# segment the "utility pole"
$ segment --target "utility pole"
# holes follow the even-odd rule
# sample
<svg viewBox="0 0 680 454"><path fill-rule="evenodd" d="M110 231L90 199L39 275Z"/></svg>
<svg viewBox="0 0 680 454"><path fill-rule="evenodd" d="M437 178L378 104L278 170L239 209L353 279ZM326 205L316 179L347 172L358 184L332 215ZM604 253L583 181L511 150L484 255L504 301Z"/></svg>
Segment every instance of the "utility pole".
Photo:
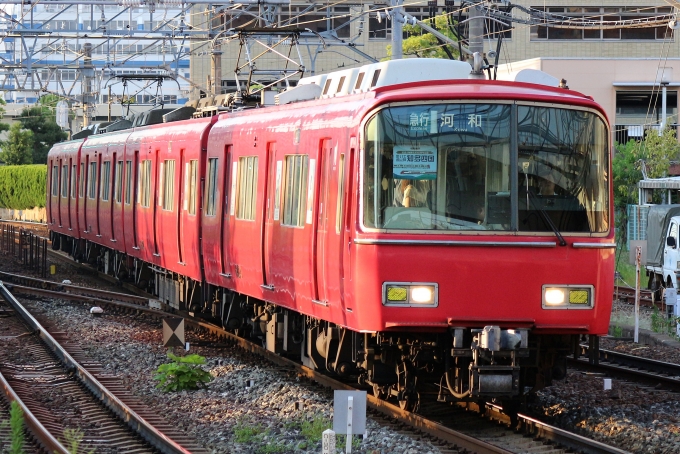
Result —
<svg viewBox="0 0 680 454"><path fill-rule="evenodd" d="M478 78L483 78L484 76L481 67L483 62L484 50L484 43L483 39L484 29L484 17L477 6L475 4L469 8L469 49L471 53L471 61L469 61L473 69L471 76Z"/></svg>
<svg viewBox="0 0 680 454"><path fill-rule="evenodd" d="M223 14L215 14L213 5L210 11L210 35L211 40L214 40L211 51L211 85L208 85L213 96L221 94L222 67L222 63L221 59L222 55L221 45L219 39L215 39L224 29Z"/></svg>
<svg viewBox="0 0 680 454"><path fill-rule="evenodd" d="M403 25L404 21L403 8L403 0L391 0L391 4L393 8L391 12L392 22L392 60L403 59L403 54L402 50L403 46Z"/></svg>

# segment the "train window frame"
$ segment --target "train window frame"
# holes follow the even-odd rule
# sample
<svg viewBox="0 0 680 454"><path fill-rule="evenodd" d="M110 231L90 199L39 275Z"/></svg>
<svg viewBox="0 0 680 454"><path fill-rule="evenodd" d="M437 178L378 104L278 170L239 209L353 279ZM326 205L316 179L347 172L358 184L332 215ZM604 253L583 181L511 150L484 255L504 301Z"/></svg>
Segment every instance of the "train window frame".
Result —
<svg viewBox="0 0 680 454"><path fill-rule="evenodd" d="M236 191L236 198L237 204L235 212L238 220L254 221L256 216L258 173L259 160L257 155L243 156L238 158L238 181Z"/></svg>
<svg viewBox="0 0 680 454"><path fill-rule="evenodd" d="M193 159L186 163L187 167L187 174L186 178L188 189L186 192L186 208L185 208L189 215L196 216L197 194L198 163L198 160Z"/></svg>
<svg viewBox="0 0 680 454"><path fill-rule="evenodd" d="M515 100L468 99L459 101L452 100L427 102L428 105L451 104L465 104L472 103L510 105L515 119L512 122L518 122L517 115L519 107L538 107L552 109L569 110L592 114L601 124L603 134L599 138L603 141L598 145L600 154L598 158L593 158L593 163L599 165L606 175L610 175L611 155L607 152L611 145L611 137L606 133L612 130L603 113L593 106L559 105L543 101ZM366 222L364 194L366 157L368 151L366 147L367 141L367 125L375 115L383 109L413 105L413 102L394 102L377 107L368 112L364 117L361 124L361 141L360 176L359 181L361 192L359 203L359 221L364 231L377 231L396 234L403 233L421 233L430 235L453 234L466 234L473 230L445 230L409 229L376 227ZM609 200L609 193L612 183L609 177L597 201L603 207L589 216L602 216L601 220L594 221L589 218L591 225L591 231L560 231L564 236L577 237L606 237L613 227L613 220L609 218L613 200ZM518 213L511 213L513 217L510 230L474 230L475 235L497 235L502 232L509 233L514 232L528 236L544 236L551 230L543 231L519 230L517 226L518 220ZM510 153L511 167L517 166L519 149L521 149L516 136L510 147ZM511 171L511 193L518 192L518 178L515 170ZM518 210L515 200L511 210ZM518 125L511 126L516 129ZM596 224L594 228L592 222Z"/></svg>
<svg viewBox="0 0 680 454"><path fill-rule="evenodd" d="M51 192L53 197L57 197L58 195L58 190L59 188L58 183L58 179L59 165L57 164L53 164L52 168L52 172L51 181L52 190Z"/></svg>
<svg viewBox="0 0 680 454"><path fill-rule="evenodd" d="M107 160L102 163L102 170L101 181L100 196L102 201L109 201L110 189L110 179L111 161Z"/></svg>
<svg viewBox="0 0 680 454"><path fill-rule="evenodd" d="M93 161L89 163L88 176L88 198L93 200L96 199L97 194L96 190L97 176L97 161Z"/></svg>
<svg viewBox="0 0 680 454"><path fill-rule="evenodd" d="M151 159L146 159L141 161L140 165L139 178L139 182L138 203L141 207L145 208L149 208L151 203L150 198L151 174Z"/></svg>
<svg viewBox="0 0 680 454"><path fill-rule="evenodd" d="M336 201L336 220L335 224L336 234L340 234L342 225L342 221L344 210L345 188L345 153L341 153L339 157L338 172L338 185Z"/></svg>
<svg viewBox="0 0 680 454"><path fill-rule="evenodd" d="M71 168L70 187L71 185L70 191L70 195L71 199L75 199L77 195L77 164L72 164Z"/></svg>
<svg viewBox="0 0 680 454"><path fill-rule="evenodd" d="M132 193L131 188L133 179L132 170L132 160L125 160L125 189L124 187L125 194L125 205L131 205L131 195Z"/></svg>
<svg viewBox="0 0 680 454"><path fill-rule="evenodd" d="M307 208L309 169L310 163L309 155L305 154L292 154L284 156L284 163L285 167L284 172L283 209L283 213L281 225L292 227L304 227Z"/></svg>
<svg viewBox="0 0 680 454"><path fill-rule="evenodd" d="M162 168L161 173L161 178L163 179L162 186L163 190L161 196L162 197L161 204L163 211L174 211L174 197L175 175L175 167L176 161L173 159L169 159L161 163Z"/></svg>
<svg viewBox="0 0 680 454"><path fill-rule="evenodd" d="M85 194L85 176L86 178L85 169L85 163L81 161L80 165L80 169L79 190L79 196L80 198L84 198Z"/></svg>
<svg viewBox="0 0 680 454"><path fill-rule="evenodd" d="M124 161L120 160L116 162L116 173L114 189L114 199L119 205L122 201L122 193L123 171L123 162Z"/></svg>
<svg viewBox="0 0 680 454"><path fill-rule="evenodd" d="M68 176L69 168L68 164L63 164L61 170L61 197L64 198L68 198L69 180Z"/></svg>
<svg viewBox="0 0 680 454"><path fill-rule="evenodd" d="M216 216L217 196L217 177L219 158L213 157L208 159L206 182L206 205L205 210L206 216Z"/></svg>

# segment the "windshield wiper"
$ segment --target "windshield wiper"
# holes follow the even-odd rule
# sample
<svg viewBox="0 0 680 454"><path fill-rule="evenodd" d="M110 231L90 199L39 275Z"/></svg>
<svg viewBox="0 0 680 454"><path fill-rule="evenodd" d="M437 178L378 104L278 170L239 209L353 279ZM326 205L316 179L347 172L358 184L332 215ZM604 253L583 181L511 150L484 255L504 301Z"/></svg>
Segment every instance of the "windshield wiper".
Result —
<svg viewBox="0 0 680 454"><path fill-rule="evenodd" d="M537 206L536 200L536 195L532 192L528 190L529 198L531 201L532 206L540 213L544 220L552 230L556 236L559 240L559 246L566 246L567 242L566 241L545 210L544 210L542 206Z"/></svg>

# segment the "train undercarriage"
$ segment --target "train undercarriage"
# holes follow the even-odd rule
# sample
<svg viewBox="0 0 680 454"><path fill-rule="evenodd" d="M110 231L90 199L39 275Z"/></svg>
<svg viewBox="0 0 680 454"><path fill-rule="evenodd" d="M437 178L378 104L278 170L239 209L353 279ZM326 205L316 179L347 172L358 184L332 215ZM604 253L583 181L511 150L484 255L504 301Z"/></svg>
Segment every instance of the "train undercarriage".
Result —
<svg viewBox="0 0 680 454"><path fill-rule="evenodd" d="M358 333L322 320L306 316L254 298L187 278L90 242L76 240L57 234L52 235L53 248L66 251L79 261L86 262L123 282L129 282L157 297L161 306L172 312L190 312L217 323L239 336L256 340L272 352L301 360L304 365L363 385L378 398L396 400L403 409L416 410L422 399L432 399L444 402L478 402L492 399L507 407L516 409L525 396L566 376L566 358L578 348L579 335L534 335L529 329L502 329L498 326L468 327L452 327L443 333L397 332Z"/></svg>

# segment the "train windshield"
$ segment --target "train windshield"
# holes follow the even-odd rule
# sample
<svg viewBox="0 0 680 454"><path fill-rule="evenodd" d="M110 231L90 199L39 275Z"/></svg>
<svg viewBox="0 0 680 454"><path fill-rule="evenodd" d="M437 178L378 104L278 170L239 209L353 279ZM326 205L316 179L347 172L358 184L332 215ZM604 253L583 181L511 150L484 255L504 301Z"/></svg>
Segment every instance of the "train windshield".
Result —
<svg viewBox="0 0 680 454"><path fill-rule="evenodd" d="M370 228L405 230L478 230L593 233L609 231L608 131L602 119L593 112L531 105L487 104L414 104L388 107L379 111L367 122L365 132L362 203L363 224Z"/></svg>

